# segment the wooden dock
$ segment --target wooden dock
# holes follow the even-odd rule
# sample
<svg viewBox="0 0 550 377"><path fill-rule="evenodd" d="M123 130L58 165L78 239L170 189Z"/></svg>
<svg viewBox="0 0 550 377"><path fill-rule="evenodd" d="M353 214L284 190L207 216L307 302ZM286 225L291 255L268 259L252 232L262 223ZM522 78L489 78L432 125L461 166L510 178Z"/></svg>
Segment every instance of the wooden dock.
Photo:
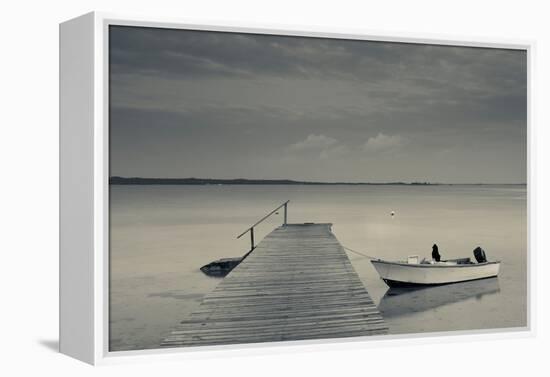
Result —
<svg viewBox="0 0 550 377"><path fill-rule="evenodd" d="M264 342L348 337L387 334L387 326L350 262L343 248L331 231L331 224L306 224L281 225L263 239L246 259L226 276L210 294L206 295L198 310L180 324L162 343L162 347L173 347Z"/></svg>

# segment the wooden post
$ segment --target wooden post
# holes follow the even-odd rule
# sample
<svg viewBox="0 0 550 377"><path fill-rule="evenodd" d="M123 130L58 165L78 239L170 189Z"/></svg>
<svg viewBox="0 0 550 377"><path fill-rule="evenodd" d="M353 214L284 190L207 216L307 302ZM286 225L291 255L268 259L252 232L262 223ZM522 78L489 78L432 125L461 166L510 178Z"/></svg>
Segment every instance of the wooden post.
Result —
<svg viewBox="0 0 550 377"><path fill-rule="evenodd" d="M254 250L254 228L252 228L250 229L251 243L251 251Z"/></svg>
<svg viewBox="0 0 550 377"><path fill-rule="evenodd" d="M287 207L288 203L285 203L284 206L284 226L288 225L287 224Z"/></svg>

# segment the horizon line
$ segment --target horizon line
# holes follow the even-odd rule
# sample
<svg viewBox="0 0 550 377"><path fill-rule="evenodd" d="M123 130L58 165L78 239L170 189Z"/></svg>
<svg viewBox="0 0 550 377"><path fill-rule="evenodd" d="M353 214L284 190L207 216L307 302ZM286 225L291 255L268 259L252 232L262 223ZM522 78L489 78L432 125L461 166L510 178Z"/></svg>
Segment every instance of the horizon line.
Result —
<svg viewBox="0 0 550 377"><path fill-rule="evenodd" d="M291 184L322 185L527 185L527 183L510 183L462 182L453 183L445 182L417 181L388 181L370 182L360 181L354 182L336 181L332 182L324 181L306 181L284 178L269 179L257 178L211 178L183 177L176 178L172 177L145 177L129 176L131 177L113 175L109 177L109 184L119 184L123 181L164 181L164 184L186 184L174 182L177 181L190 181L217 182L220 184L229 184L239 182L257 182L253 184L262 184L262 182L271 183L280 182L277 184L282 184L286 183ZM112 183L113 179L120 182ZM145 182L140 183L145 185Z"/></svg>

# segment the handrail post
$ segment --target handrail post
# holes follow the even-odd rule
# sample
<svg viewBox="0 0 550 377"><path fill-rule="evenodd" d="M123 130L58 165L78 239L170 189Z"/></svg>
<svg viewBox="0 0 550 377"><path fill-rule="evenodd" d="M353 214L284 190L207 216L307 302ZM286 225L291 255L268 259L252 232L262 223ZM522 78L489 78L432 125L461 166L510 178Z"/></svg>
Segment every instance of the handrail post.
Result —
<svg viewBox="0 0 550 377"><path fill-rule="evenodd" d="M262 222L270 216L274 214L278 214L280 212L276 212L282 207L284 207L284 221L283 225L286 226L287 224L287 209L289 200L287 200L287 201L281 204L262 218L249 228L237 236L237 240L243 236L248 232L250 232L251 242L251 250L253 250L255 246L254 243L254 227L261 223Z"/></svg>
<svg viewBox="0 0 550 377"><path fill-rule="evenodd" d="M254 250L254 228L251 228L250 231L251 249L249 250Z"/></svg>

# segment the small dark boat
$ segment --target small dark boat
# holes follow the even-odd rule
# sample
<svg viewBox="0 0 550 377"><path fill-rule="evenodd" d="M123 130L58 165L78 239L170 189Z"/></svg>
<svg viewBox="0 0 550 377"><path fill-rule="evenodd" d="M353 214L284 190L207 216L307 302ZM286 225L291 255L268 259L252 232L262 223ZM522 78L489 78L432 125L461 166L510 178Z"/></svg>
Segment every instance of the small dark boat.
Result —
<svg viewBox="0 0 550 377"><path fill-rule="evenodd" d="M212 262L208 264L201 267L200 270L205 274L209 276L216 277L224 277L236 267L243 259L243 257L235 257L233 258L223 258Z"/></svg>

